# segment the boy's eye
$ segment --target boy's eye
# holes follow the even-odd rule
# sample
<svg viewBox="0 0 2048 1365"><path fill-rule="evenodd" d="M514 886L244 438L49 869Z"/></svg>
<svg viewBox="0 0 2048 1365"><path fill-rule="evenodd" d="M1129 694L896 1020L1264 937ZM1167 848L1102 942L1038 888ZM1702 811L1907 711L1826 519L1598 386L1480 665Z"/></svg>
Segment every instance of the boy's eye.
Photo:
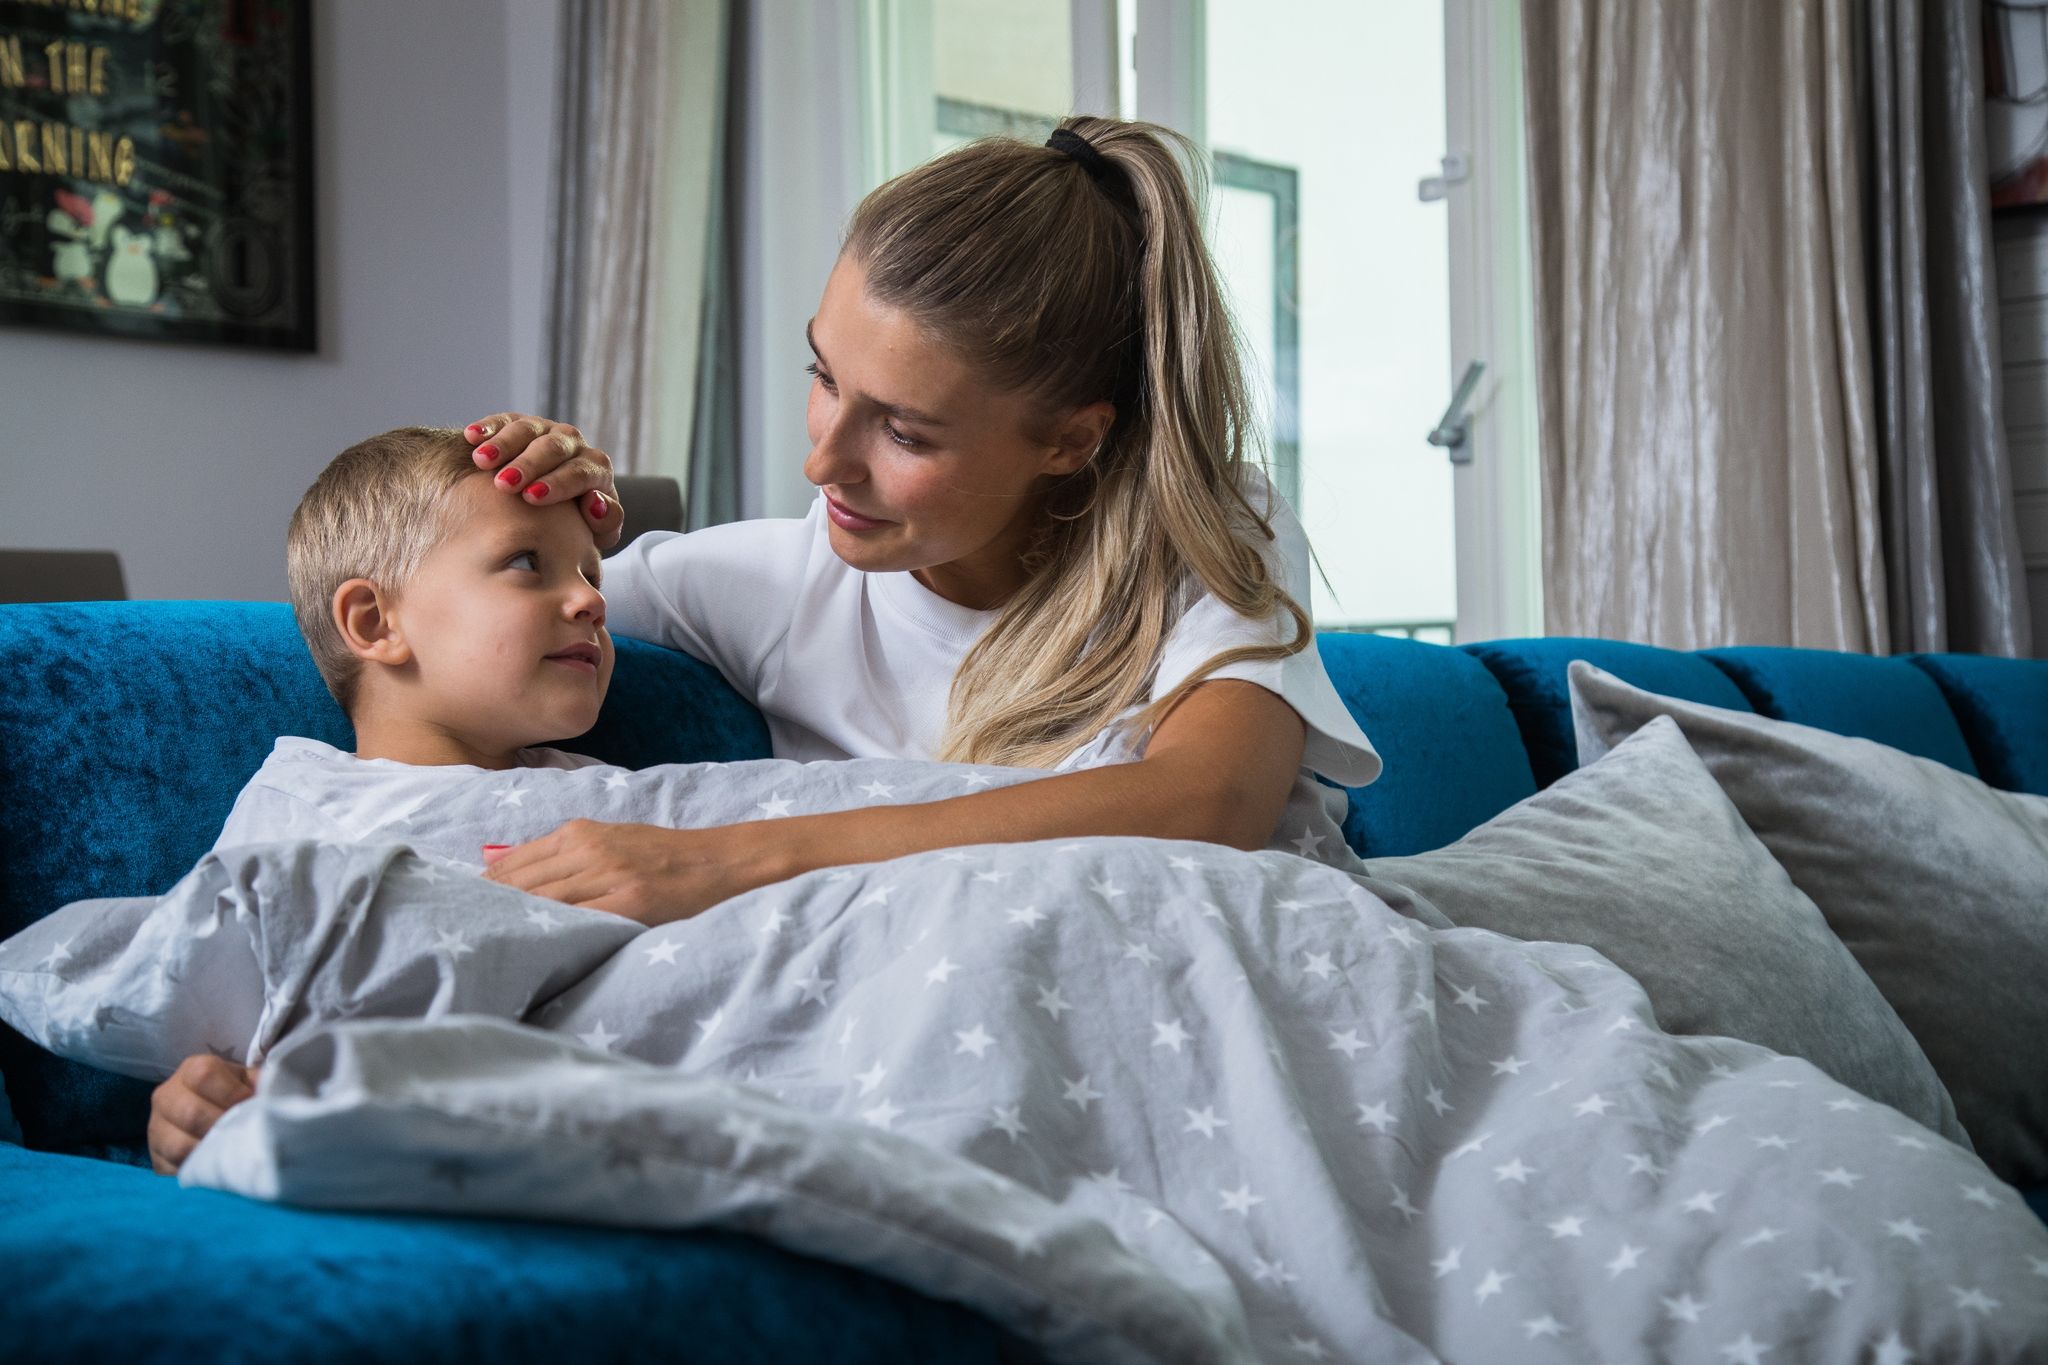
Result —
<svg viewBox="0 0 2048 1365"><path fill-rule="evenodd" d="M531 551L522 551L515 555L507 561L506 568L522 568L527 571L534 572L539 572L538 558L536 553Z"/></svg>

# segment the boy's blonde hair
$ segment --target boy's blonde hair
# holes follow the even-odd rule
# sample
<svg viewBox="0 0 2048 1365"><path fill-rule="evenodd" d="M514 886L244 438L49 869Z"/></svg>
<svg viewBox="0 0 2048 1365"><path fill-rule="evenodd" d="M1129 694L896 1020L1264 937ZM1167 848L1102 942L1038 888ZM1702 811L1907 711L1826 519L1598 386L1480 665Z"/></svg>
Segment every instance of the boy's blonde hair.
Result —
<svg viewBox="0 0 2048 1365"><path fill-rule="evenodd" d="M462 433L450 428L404 427L377 435L348 448L330 462L302 498L291 519L287 535L288 586L297 625L328 688L345 712L351 713L363 665L348 649L332 616L335 591L350 578L366 578L387 591L399 591L448 530L449 491L465 477L482 474Z"/></svg>

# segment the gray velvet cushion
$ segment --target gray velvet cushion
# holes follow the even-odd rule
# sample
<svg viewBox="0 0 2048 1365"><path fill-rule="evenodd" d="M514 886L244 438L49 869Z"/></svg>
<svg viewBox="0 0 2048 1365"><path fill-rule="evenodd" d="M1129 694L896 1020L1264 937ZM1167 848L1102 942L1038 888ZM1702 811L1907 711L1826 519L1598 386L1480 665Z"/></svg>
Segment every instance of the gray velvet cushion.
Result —
<svg viewBox="0 0 2048 1365"><path fill-rule="evenodd" d="M1593 761L1660 715L1674 720L1748 825L1811 900L1916 1038L1950 1094L1981 1158L2004 1179L2020 1185L2048 1184L2048 798L2003 792L1943 764L1863 739L1647 693L1580 661L1570 665L1570 688L1581 761Z"/></svg>
<svg viewBox="0 0 2048 1365"><path fill-rule="evenodd" d="M1579 768L1442 850L1368 862L1373 877L1408 888L1453 923L1525 939L1582 943L1597 950L1642 982L1662 1027L1670 1033L1730 1036L1807 1059L1830 1075L1953 1139L1964 1140L1947 1095L1915 1040L1817 911L1751 832L1675 724L1649 724L1598 762Z"/></svg>

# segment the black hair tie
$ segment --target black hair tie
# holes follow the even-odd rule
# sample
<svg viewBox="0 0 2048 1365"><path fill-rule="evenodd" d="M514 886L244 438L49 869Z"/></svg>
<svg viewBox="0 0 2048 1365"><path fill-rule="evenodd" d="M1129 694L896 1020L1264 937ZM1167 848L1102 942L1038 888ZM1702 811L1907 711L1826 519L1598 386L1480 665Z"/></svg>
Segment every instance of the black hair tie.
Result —
<svg viewBox="0 0 2048 1365"><path fill-rule="evenodd" d="M1084 138L1069 129L1061 128L1053 132L1044 145L1065 154L1081 165L1098 184L1103 182L1112 169L1108 160Z"/></svg>

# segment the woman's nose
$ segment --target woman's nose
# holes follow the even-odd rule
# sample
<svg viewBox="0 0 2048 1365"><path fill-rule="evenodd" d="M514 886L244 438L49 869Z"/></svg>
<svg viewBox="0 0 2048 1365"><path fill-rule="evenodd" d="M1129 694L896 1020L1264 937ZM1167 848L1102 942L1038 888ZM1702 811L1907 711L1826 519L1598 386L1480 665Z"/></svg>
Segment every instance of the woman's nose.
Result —
<svg viewBox="0 0 2048 1365"><path fill-rule="evenodd" d="M835 421L826 426L814 442L804 466L806 479L816 486L854 484L864 481L865 471L861 462L846 452L849 434L841 430L841 425Z"/></svg>

